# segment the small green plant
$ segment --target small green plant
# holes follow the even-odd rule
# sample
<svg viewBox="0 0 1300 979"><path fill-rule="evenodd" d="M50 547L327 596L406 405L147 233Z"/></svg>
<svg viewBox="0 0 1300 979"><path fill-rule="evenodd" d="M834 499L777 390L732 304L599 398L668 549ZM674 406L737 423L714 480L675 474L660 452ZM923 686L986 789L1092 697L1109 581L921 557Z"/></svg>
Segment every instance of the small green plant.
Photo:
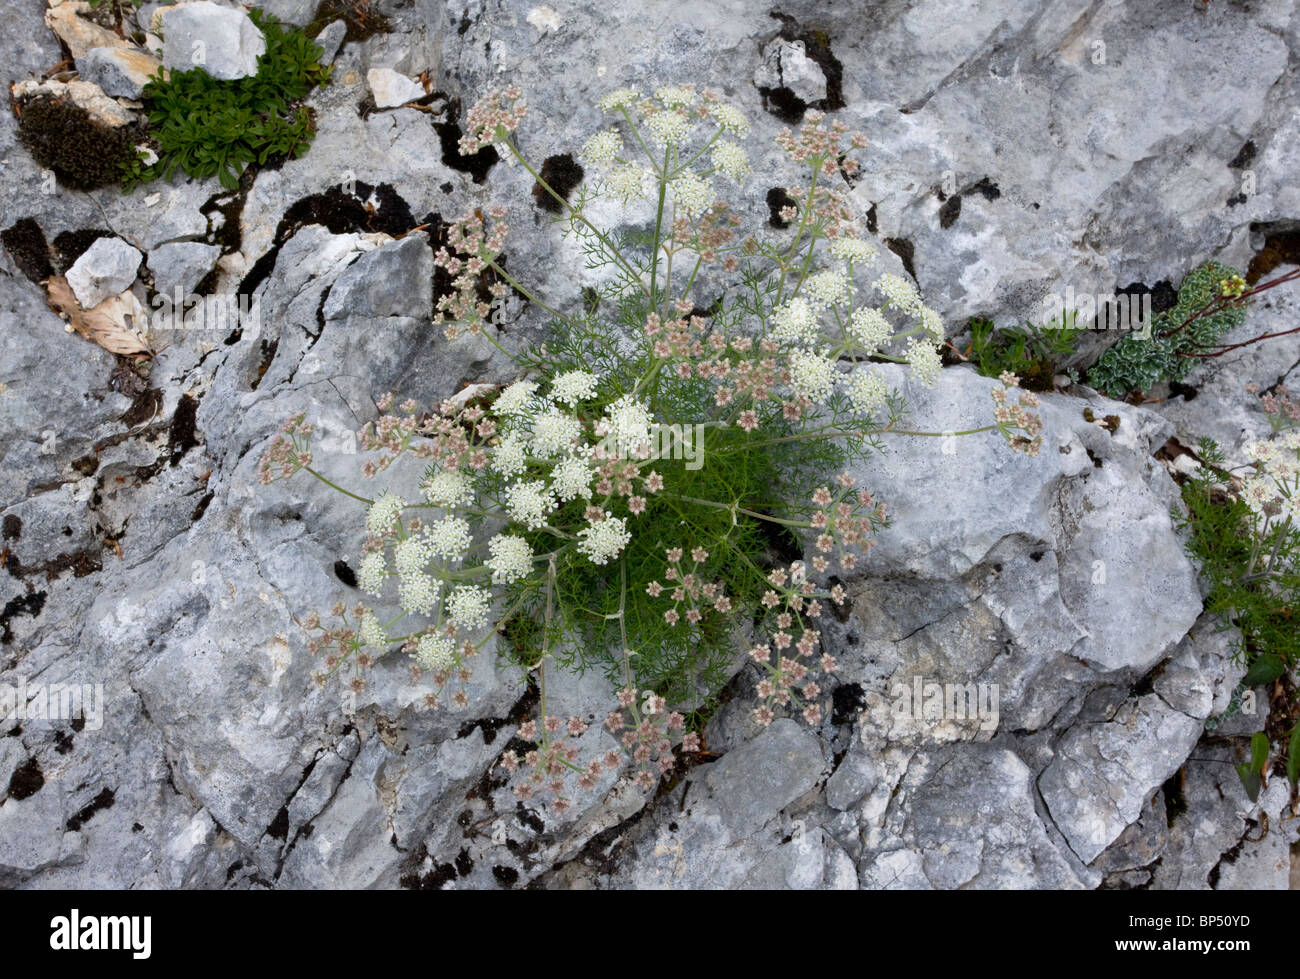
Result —
<svg viewBox="0 0 1300 979"><path fill-rule="evenodd" d="M1088 374L1089 383L1110 397L1121 398L1133 391L1146 391L1159 381L1180 381L1196 362L1195 356L1214 347L1221 337L1244 321L1246 303L1240 300L1245 282L1234 268L1210 260L1190 272L1180 284L1176 306L1155 316L1149 333L1129 333L1106 351Z"/></svg>
<svg viewBox="0 0 1300 979"><path fill-rule="evenodd" d="M1250 757L1248 761L1237 765L1236 769L1250 800L1257 801L1269 756L1270 744L1268 736L1262 732L1258 732L1252 736L1250 747Z"/></svg>
<svg viewBox="0 0 1300 979"><path fill-rule="evenodd" d="M970 319L971 344L965 355L974 362L977 370L983 376L996 378L1005 373L1017 374L1023 387L1029 390L1046 392L1053 390L1054 377L1061 372L1060 364L1075 352L1078 336L1083 330L1074 326L1075 314L1071 314L1066 325L1057 320L1043 327L1030 323L996 332L993 321L980 317Z"/></svg>
<svg viewBox="0 0 1300 979"><path fill-rule="evenodd" d="M1210 586L1205 610L1218 616L1224 627L1237 627L1241 637L1233 654L1248 670L1234 695L1229 714L1238 710L1245 691L1277 681L1300 662L1300 499L1300 405L1282 389L1262 399L1278 431L1271 440L1252 442L1245 447L1254 472L1239 480L1226 471L1223 452L1211 439L1200 442L1201 471L1181 488L1186 511L1174 513L1175 523L1188 534L1187 548ZM1300 768L1300 725L1291 728L1285 765L1288 778L1295 786ZM1249 791L1258 792L1258 777L1263 770L1257 745L1252 745L1252 759L1241 776ZM1264 738L1264 756L1268 754L1268 738Z"/></svg>
<svg viewBox="0 0 1300 979"><path fill-rule="evenodd" d="M161 70L145 87L143 94L158 159L150 167L130 160L121 177L128 187L155 177L169 178L177 169L196 179L217 177L224 188L235 189L246 165L264 164L270 159L300 156L308 147L316 131L311 112L299 103L313 87L327 81L331 70L319 62L324 51L299 30L283 27L271 16L253 9L249 14L266 37L266 47L255 76L233 80L216 80L198 67L164 76Z"/></svg>
<svg viewBox="0 0 1300 979"><path fill-rule="evenodd" d="M939 376L943 322L901 275L870 273L877 249L854 236L838 175L857 167L850 154L863 140L815 111L777 142L807 174L787 234L738 240L735 216L719 194L743 182L750 169L740 142L749 126L738 109L690 86L663 86L651 98L623 88L600 101L612 124L588 140L582 155L595 177L570 199L553 188L519 150L512 135L527 113L517 88L491 94L470 111L461 153L495 145L514 156L557 205L561 232L574 238L606 285L572 311L557 310L507 271L502 255L508 233L500 205L466 215L452 225L434 260L452 284L436 308L448 338L490 343L516 364L517 379L501 388L486 385L432 407L381 397L379 418L362 430L363 475L375 478L408 461L423 465L422 500L409 502L390 491L346 494L366 506L367 543L356 581L377 605L340 606L305 623L330 672L402 648L433 680L435 701L449 685L453 704L464 705L474 658L500 632L498 659L525 672L538 688L540 716L519 728L532 751L504 753L500 765L532 772L514 786L521 799L546 791L563 810L568 772L585 788L624 763L620 751L577 765L586 720L547 715L547 670L601 671L620 689L605 724L635 764L637 784L647 789L674 766L674 744L699 748L690 724L744 650L760 675L752 718L762 726L785 714L820 724L836 662L820 645L820 625L847 593L830 575L851 570L885 519L885 507L847 471L892 436L998 433L1017 450L1036 455L1042 444L1034 394L1010 395L1011 375L993 390L992 423L960 433L904 431L904 401L877 360L908 364L915 381L932 386ZM312 425L300 415L289 421L262 459L264 484L306 472L341 490L312 462ZM547 344L511 352L495 321L497 304L513 291L550 316ZM646 205L655 218L634 229L610 230L593 222L609 206ZM727 294L704 311L692 293L705 266L729 279Z"/></svg>

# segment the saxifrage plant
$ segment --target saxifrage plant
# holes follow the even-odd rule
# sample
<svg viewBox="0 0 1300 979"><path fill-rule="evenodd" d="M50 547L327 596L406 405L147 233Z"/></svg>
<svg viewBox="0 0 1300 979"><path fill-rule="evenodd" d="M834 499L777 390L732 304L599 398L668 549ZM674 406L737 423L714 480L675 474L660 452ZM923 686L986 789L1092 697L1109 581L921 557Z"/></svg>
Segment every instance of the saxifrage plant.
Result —
<svg viewBox="0 0 1300 979"><path fill-rule="evenodd" d="M1173 308L1156 315L1150 333L1130 333L1105 351L1088 375L1089 383L1111 397L1122 397L1132 391L1146 391L1159 381L1180 381L1196 363L1195 356L1214 347L1225 334L1243 322L1246 314L1245 304L1233 301L1242 296L1246 284L1235 269L1210 260L1186 275L1179 287L1177 302Z"/></svg>

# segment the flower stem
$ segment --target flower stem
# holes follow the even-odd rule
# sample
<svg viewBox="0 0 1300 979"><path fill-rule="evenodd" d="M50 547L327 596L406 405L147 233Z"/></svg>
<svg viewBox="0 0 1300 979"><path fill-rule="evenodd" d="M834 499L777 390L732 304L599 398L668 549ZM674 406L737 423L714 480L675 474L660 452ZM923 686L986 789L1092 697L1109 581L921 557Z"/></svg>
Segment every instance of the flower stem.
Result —
<svg viewBox="0 0 1300 979"><path fill-rule="evenodd" d="M304 470L308 472L327 485L339 492L345 495L368 505L373 504L373 500L359 495L349 491L339 486L309 466L303 466Z"/></svg>

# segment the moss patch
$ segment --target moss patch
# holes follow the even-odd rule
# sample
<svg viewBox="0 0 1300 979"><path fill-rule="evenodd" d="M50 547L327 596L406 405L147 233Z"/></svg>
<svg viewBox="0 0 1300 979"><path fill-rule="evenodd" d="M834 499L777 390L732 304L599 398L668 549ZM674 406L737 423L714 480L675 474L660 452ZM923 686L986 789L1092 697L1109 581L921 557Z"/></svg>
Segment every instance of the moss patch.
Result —
<svg viewBox="0 0 1300 979"><path fill-rule="evenodd" d="M20 107L19 135L22 142L40 165L52 171L65 186L79 190L88 190L119 183L124 167L136 159L134 127L109 127L94 120L86 110L66 100L41 95Z"/></svg>

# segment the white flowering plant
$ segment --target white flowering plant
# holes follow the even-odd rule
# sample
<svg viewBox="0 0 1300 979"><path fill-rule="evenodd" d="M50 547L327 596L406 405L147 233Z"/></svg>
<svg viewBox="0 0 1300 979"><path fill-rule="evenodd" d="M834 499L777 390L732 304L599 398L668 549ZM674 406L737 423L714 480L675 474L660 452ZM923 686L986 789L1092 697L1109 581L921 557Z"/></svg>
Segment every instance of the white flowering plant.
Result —
<svg viewBox="0 0 1300 979"><path fill-rule="evenodd" d="M849 473L890 434L951 435L903 430L904 402L880 363L903 363L923 385L936 382L944 326L907 279L890 272L871 277L877 250L854 234L854 218L842 189L864 139L813 111L778 143L808 174L780 215L786 229L740 238L740 220L722 196L743 187L750 167L741 144L749 129L742 112L711 94L683 85L661 87L651 97L623 88L599 100L612 124L586 141L582 156L593 175L569 199L551 188L520 151L513 135L528 113L517 88L491 94L470 111L463 153L494 145L518 159L560 208L559 229L576 240L603 284L578 311L553 307L508 272L501 258L508 234L503 206L472 213L452 226L435 260L453 285L434 313L449 339L482 336L517 366L516 378L504 385L474 385L431 409L387 395L378 401L380 416L361 431L365 476L378 481L411 458L424 466L421 500L404 500L389 490L351 495L366 505L366 543L357 586L395 614L337 606L329 626L316 614L306 622L331 671L403 648L432 680L431 700L464 704L473 659L491 643L502 659L537 678L541 713L519 731L534 750L502 756L521 796L549 792L561 808L569 804L568 775L587 788L627 761L617 750L584 762L574 741L587 724L546 714L547 668L601 669L619 686L617 707L604 721L633 761L634 777L646 789L674 765L675 752L700 748L688 713L719 688L744 652L760 672L753 718L761 725L784 713L821 723L836 662L820 645L820 621L847 594L834 575L852 569L886 519L886 508ZM992 423L963 434L998 432L1016 450L1035 454L1042 443L1032 395L1008 396L1017 379L1007 374L994 396ZM312 466L312 425L301 415L287 423L262 460L264 483L306 471L342 490ZM498 328L503 302L513 291L548 316L546 344L527 348ZM654 213L646 226L601 228L592 217L600 201ZM733 284L723 299L702 310L693 296L705 272Z"/></svg>
<svg viewBox="0 0 1300 979"><path fill-rule="evenodd" d="M1300 631L1296 627L1296 610L1300 605L1300 401L1280 383L1264 393L1248 385L1274 429L1271 438L1248 440L1242 447L1247 463L1242 473L1228 468L1224 452L1210 439L1202 439L1196 452L1201 468L1181 486L1185 509L1175 509L1173 518L1186 535L1186 548L1198 564L1207 586L1206 611L1218 617L1224 629L1234 629L1234 656L1246 669L1224 714L1205 723L1212 730L1242 708L1247 692L1264 685L1271 689L1268 735L1255 735L1262 740L1261 753L1252 752L1252 763L1237 767L1251 798L1256 797L1269 770L1280 769L1295 788L1300 782L1300 703L1292 677L1300 659ZM1274 758L1270 758L1269 740L1283 741L1287 747Z"/></svg>

